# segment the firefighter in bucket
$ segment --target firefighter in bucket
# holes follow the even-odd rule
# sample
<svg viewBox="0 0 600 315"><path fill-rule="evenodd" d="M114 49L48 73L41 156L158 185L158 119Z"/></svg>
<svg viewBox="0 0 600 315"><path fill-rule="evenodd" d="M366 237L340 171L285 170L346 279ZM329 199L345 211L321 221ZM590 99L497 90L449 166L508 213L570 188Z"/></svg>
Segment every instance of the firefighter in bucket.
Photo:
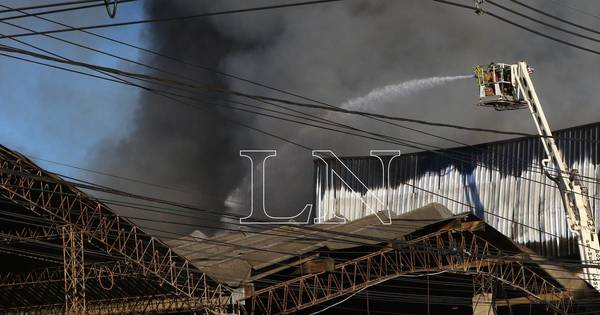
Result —
<svg viewBox="0 0 600 315"><path fill-rule="evenodd" d="M525 108L527 105L517 89L512 72L518 70L510 64L498 64L492 63L487 66L478 65L475 69L475 76L479 85L480 95L479 106L493 107L497 110L509 110Z"/></svg>

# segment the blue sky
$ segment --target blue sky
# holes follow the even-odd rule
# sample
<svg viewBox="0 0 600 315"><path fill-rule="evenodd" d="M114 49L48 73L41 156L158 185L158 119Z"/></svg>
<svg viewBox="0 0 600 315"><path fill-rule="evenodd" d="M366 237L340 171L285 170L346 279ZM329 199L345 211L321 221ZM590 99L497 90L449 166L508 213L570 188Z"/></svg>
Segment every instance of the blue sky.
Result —
<svg viewBox="0 0 600 315"><path fill-rule="evenodd" d="M139 91L134 88L24 62L0 56L0 128L0 143L30 156L86 167L89 152L99 141L124 137L131 131L132 120ZM117 18L110 19L102 7L45 16L75 26L145 18L141 3L120 5ZM21 38L26 42L60 54L66 57L111 67L119 67L139 71L120 61L48 38L35 36ZM136 50L78 32L54 35L65 39L70 40L136 60L140 57ZM144 46L143 24L125 27L102 29L95 32L138 45ZM34 18L23 18L9 21L15 24L37 30L63 28ZM45 162L37 161L50 170L81 177L88 177L75 170ZM17 34L25 31L0 23L0 34ZM9 1L5 4L12 7L22 7L40 1ZM2 44L32 49L21 45L9 39L3 39ZM5 13L4 16L12 16L16 13Z"/></svg>

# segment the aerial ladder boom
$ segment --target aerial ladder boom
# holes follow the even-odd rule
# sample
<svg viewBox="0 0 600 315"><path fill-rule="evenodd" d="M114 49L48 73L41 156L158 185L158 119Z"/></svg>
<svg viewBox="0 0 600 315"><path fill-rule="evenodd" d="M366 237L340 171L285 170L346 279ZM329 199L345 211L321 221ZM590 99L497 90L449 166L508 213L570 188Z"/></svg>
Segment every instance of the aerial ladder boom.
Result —
<svg viewBox="0 0 600 315"><path fill-rule="evenodd" d="M516 64L490 64L487 68L483 66L477 66L475 70L480 89L480 101L478 105L493 107L497 110L505 110L518 109L527 107L531 113L543 146L546 158L541 161L545 174L557 184L560 191L570 230L576 235L583 268L583 279L600 292L600 244L596 230L595 220L590 207L588 191L583 185L577 170L568 168L555 141L536 92L530 75L533 70L523 61Z"/></svg>

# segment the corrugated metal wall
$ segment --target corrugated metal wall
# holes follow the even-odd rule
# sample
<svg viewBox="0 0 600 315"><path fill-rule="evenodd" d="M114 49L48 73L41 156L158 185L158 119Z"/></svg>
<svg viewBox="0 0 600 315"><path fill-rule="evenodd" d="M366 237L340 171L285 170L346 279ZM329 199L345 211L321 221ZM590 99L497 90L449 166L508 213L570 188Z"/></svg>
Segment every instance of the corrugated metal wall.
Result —
<svg viewBox="0 0 600 315"><path fill-rule="evenodd" d="M471 211L477 214L504 234L547 255L568 255L577 253L576 244L568 228L559 192L555 184L542 173L539 161L543 155L541 143L537 138L521 138L513 140L491 143L442 151L404 154L392 161L390 169L390 188L383 187L381 162L373 157L340 158L344 163L380 200L386 200L391 211L398 214L435 202L443 204L456 213ZM368 215L367 207L361 198L373 209L383 210L373 197L369 198L365 195L365 190L346 168L334 159L327 159L329 165L347 182L351 189L342 185L340 180L326 180L326 164L321 161L315 161L316 169L316 214L329 220L337 214L352 220ZM595 211L600 205L600 188L597 183L600 175L598 142L600 138L600 123L556 131L557 142L570 167L578 169L584 178L584 183L589 189L592 208L596 216L596 222L600 222L600 213Z"/></svg>

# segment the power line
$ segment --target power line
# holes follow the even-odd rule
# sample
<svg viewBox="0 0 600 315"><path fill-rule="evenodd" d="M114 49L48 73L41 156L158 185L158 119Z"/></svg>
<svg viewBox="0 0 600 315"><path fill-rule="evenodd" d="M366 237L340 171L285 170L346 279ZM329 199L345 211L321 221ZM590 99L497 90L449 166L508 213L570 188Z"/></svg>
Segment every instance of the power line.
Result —
<svg viewBox="0 0 600 315"><path fill-rule="evenodd" d="M42 176L41 179L49 181L73 186L85 189L122 196L124 197L131 198L163 204L171 206L180 207L186 209L197 210L208 213L213 213L224 218L228 216L237 219L241 218L242 216L225 211L217 211L199 208L195 206L187 205L182 203L169 201L157 198L135 194L96 184L82 184L75 182L71 182L58 178L50 178ZM507 218L492 212L485 210L483 212L496 217L517 224L550 236L559 237L558 235L540 229L517 221L513 219ZM464 206L469 209L475 209L472 205L442 195L417 186L412 184L406 184L414 188L434 195L444 199ZM0 169L4 172L10 172L10 174L15 174L30 177L40 177L38 176L33 176L27 173L11 171L13 170ZM299 225L298 227L310 230L315 228L309 226ZM61 195L75 195L65 192L54 192ZM328 233L334 233L333 231L319 230L317 231ZM46 191L38 188L32 188L32 190L39 191ZM80 181L84 183L90 183L85 181Z"/></svg>
<svg viewBox="0 0 600 315"><path fill-rule="evenodd" d="M332 231L327 231L319 229L316 229L311 227L307 227L301 226L302 227L306 228L304 229L315 230L319 232L331 233L335 234L339 234L340 233L335 233ZM352 235L352 237L356 238L357 237L356 235ZM340 234L343 236L349 236L345 234L344 234ZM164 221L157 221L160 222L164 223ZM66 193L62 193L60 194L64 194ZM382 242L385 240L381 240ZM18 201L17 204L19 204ZM364 244L362 245L367 245L365 244ZM179 222L178 224L180 224ZM355 242L354 240L353 242Z"/></svg>
<svg viewBox="0 0 600 315"><path fill-rule="evenodd" d="M60 63L78 66L94 70L99 70L105 72L137 79L154 81L189 88L224 93L260 101L272 101L290 105L327 110L349 114L393 120L422 124L432 126L458 129L470 131L485 132L508 135L531 136L540 137L538 135L520 132L506 131L486 128L468 127L459 125L427 121L395 116L392 116L376 113L350 110L341 108L315 104L301 103L283 99L248 94L223 88L204 86L166 79L162 79L154 76L129 72L113 68L107 67L76 61L68 61L53 57L24 50L9 46L1 45L0 49L9 52L28 55L34 57Z"/></svg>
<svg viewBox="0 0 600 315"><path fill-rule="evenodd" d="M301 103L288 100L257 95L253 95L217 87L203 86L167 79L163 79L149 75L125 71L114 68L96 65L78 61L70 61L5 45L0 45L0 50L6 52L27 55L32 57L60 63L87 68L93 70L99 70L110 73L137 79L143 79L195 89L224 93L255 100L264 100L277 102L285 104L311 108L320 109L364 116L422 124L431 126L451 128L470 131L485 132L508 135L531 136L540 137L538 135L520 132L507 131L485 128L469 127L458 125L414 119L369 112L357 111L315 104Z"/></svg>
<svg viewBox="0 0 600 315"><path fill-rule="evenodd" d="M192 63L188 61L177 58L154 51L102 35L87 31L81 31L81 32L104 39L154 55L189 66L204 70L248 83L254 85L309 101L330 107L335 107L335 106L310 98L294 93L270 86L235 75L227 73L208 67ZM376 121L409 130L417 132L461 145L472 147L474 146L456 140L434 134L381 119L372 117L367 117ZM98 50L98 52L140 65L165 73L177 75L177 74L151 66L104 52ZM39 17L40 19L54 23L71 28L74 27L45 18ZM276 106L275 104L264 101L263 102ZM316 117L313 115L304 114L311 117ZM89 47L83 47L89 49ZM190 78L182 77L188 79Z"/></svg>
<svg viewBox="0 0 600 315"><path fill-rule="evenodd" d="M561 0L549 0L555 3L553 4L556 6L563 6L575 12L592 17L596 19L600 19L600 15L593 14L589 12L578 8L573 6L568 5L565 1Z"/></svg>
<svg viewBox="0 0 600 315"><path fill-rule="evenodd" d="M78 47L86 49L135 64L140 65L153 70L168 74L177 76L189 80L194 81L193 79L185 77L175 73L129 59L110 53L59 38L49 35L43 35ZM223 73L217 70L204 67L200 67L206 70L219 74L220 74L273 90L290 95L303 98L302 96L284 91L280 89L272 88L266 85L248 80L234 75ZM365 131L346 125L338 123L334 123L333 121L313 115L290 109L286 107L263 100L262 102L274 106L281 108L310 117L321 120L349 129L357 131L365 132ZM372 118L372 119L394 125L403 128L416 131L443 139L451 141L451 139L434 135L429 133L412 128L395 124L387 121ZM36 18L71 28L74 27L62 23L56 22L52 20L40 17ZM26 30L33 31L33 30L26 28L7 22L3 22L3 23ZM83 32L97 36L99 36L93 33L82 31ZM250 105L247 104L236 102L238 104L248 106ZM0 6L10 9L11 8L0 4ZM408 140L402 140L406 142L411 142ZM458 141L457 143L467 145ZM105 38L102 35L98 37ZM332 107L332 105L324 104ZM25 13L27 12L19 11Z"/></svg>
<svg viewBox="0 0 600 315"><path fill-rule="evenodd" d="M329 309L337 306L345 302L357 294L368 288L369 287L365 287L355 292L354 292L342 300L326 307L320 310L310 313L310 315L315 315L324 312Z"/></svg>
<svg viewBox="0 0 600 315"><path fill-rule="evenodd" d="M107 55L116 58L130 62L150 68L155 70L172 74L172 73L164 71L161 69L143 64L129 59L123 58L119 56L109 53L105 52L79 44L59 38L49 35L43 35L58 40L79 47L87 49ZM2 22L13 26L32 31L32 30L12 24L7 22ZM39 49L40 48L30 45L29 46ZM279 105L273 104L275 107ZM49 21L51 20L45 19L43 19ZM246 103L241 105L247 105ZM314 115L308 115L314 117ZM12 40L17 40L16 38ZM43 50L41 51L48 52ZM241 109L235 108L239 110ZM18 41L21 43L23 42ZM255 113L258 114L260 113ZM375 138L370 138L373 139Z"/></svg>
<svg viewBox="0 0 600 315"><path fill-rule="evenodd" d="M131 62L140 65L142 65L149 68L163 72L170 73L158 68L150 66L124 58L108 53L100 51L97 50L89 47L74 43L66 41L67 42L80 47L88 49L108 55L117 58ZM334 109L337 107L335 107L327 104L327 107L330 107ZM520 135L528 135L530 134L525 134L521 133ZM293 94L291 94L299 97L301 96ZM54 22L52 21L47 19L43 19L49 21ZM54 37L51 37L60 40L62 40ZM253 82L251 83L256 84L258 83ZM401 126L401 127L406 128L408 127ZM257 84L259 85L263 86L265 85ZM280 90L276 89L274 89L278 91ZM71 28L73 27L67 26ZM281 91L284 92L286 91ZM287 93L290 94L292 93ZM382 121L384 120L379 120ZM407 128L410 129L412 128ZM425 133L428 134L430 133Z"/></svg>
<svg viewBox="0 0 600 315"><path fill-rule="evenodd" d="M192 19L241 13L261 11L286 8L306 6L318 4L345 1L343 0L316 0L312 1L308 1L291 3L287 4L273 5L228 10L204 13L195 14L183 16L148 19L123 22L115 23L86 26L71 28L56 29L52 30L37 32L24 33L0 36L0 39L5 38L11 38L36 35L69 32L81 30L99 29L103 28L124 26L141 24L187 20ZM58 10L52 13L62 12L63 11ZM20 17L11 17L15 19ZM7 19L0 19L0 21Z"/></svg>
<svg viewBox="0 0 600 315"><path fill-rule="evenodd" d="M83 45L70 41L55 37L51 35L43 35L78 47L86 49L106 55L115 58L146 67L147 68L164 73L177 76L189 80L194 81L193 79L184 77L175 73L142 63L129 59L121 57L117 55L103 51ZM327 123L331 123L331 125L340 126L349 129L357 131L365 132L365 131L342 124L338 123L334 123L333 121L326 119L313 115L290 109L286 107L276 104L271 103L266 101L262 101L262 102L297 113L320 120L324 121ZM34 31L11 23L6 22L2 22L10 25L16 27L30 31ZM244 106L258 107L238 102L230 101ZM54 23L57 23L53 21L48 19L39 18ZM241 110L241 109L233 107L229 107L237 110ZM377 139L370 137L367 138L377 140ZM256 114L261 115L260 113L252 112ZM352 134L356 136L360 136L362 135ZM67 27L72 28L71 26L66 25ZM298 115L294 117L300 118ZM1 6L5 7L7 6L0 5ZM62 25L66 24L58 23ZM16 39L12 39L15 40L19 41ZM38 48L33 46L31 47Z"/></svg>
<svg viewBox="0 0 600 315"><path fill-rule="evenodd" d="M278 138L282 140L299 146L303 148L308 150L312 150L312 149L297 143L281 137L277 136L278 135L268 134L274 137ZM546 183L541 182L527 178L525 178L525 179L545 185L554 187L553 185ZM459 159L455 157L451 157L454 159L462 161L468 163L473 163L473 161L467 161ZM441 152L428 150L437 154L445 155L443 154L445 153ZM414 146L404 143L397 143L399 144L414 147ZM246 125L242 125L251 129L255 128L254 127ZM186 105L191 106L190 104L184 103ZM416 147L415 148L423 149L424 148ZM63 60L57 59L61 62ZM148 88L144 88L144 89L149 90ZM289 121L293 121L288 119L287 119Z"/></svg>
<svg viewBox="0 0 600 315"><path fill-rule="evenodd" d="M172 72L163 70L159 68L118 56L113 54L59 38L49 35L43 35L51 38L79 47L103 54L115 58L143 66L150 69L184 78L193 81L193 79L184 77ZM385 138L400 140L406 143L416 143L412 141L369 132L353 127L338 123L313 115L293 110L273 103L268 101L261 100L261 102L274 106L321 120L330 125L343 127L351 130L363 132ZM335 106L301 96L297 94L291 93L255 82L244 79L234 75L224 74L231 77L290 95L312 101L330 107L335 108ZM469 146L469 145L450 139L416 129L400 125L381 119L370 117L368 118L403 128L457 143ZM72 28L71 26L53 21L49 19L38 17L40 19ZM258 108L258 107L238 102L230 101L240 105ZM8 22L2 22L14 26L27 30L34 31ZM213 69L206 70L223 74ZM98 36L97 34L84 31L83 32ZM439 147L428 145L426 146L442 149ZM351 135L364 137L362 135L352 134ZM236 110L240 110L239 108L229 107ZM260 113L252 112L258 115L263 115ZM371 137L365 137L368 139L374 139ZM35 48L40 48L30 45L28 45ZM273 118L280 118L268 115ZM11 9L9 7L3 6L3 7ZM300 118L298 115L294 117ZM277 111L267 110L273 112ZM125 81L121 79L119 81ZM404 143L398 143L402 145ZM416 147L414 148L423 149ZM281 112L276 112L282 114Z"/></svg>
<svg viewBox="0 0 600 315"><path fill-rule="evenodd" d="M124 81L104 77L75 70L50 64L10 55L1 53L0 56L2 56L19 60L49 67L86 76L94 77L93 78L111 81L117 83L124 84L137 87L150 92L159 92L158 95L165 97L180 104L193 107L205 111L204 109L169 96L164 94L159 94L163 91L159 91L129 82L122 82ZM240 121L219 115L221 119L244 127L259 133L294 145L305 149L312 150L312 149L304 145L277 135L273 133L249 125ZM54 59L58 61L62 59Z"/></svg>
<svg viewBox="0 0 600 315"><path fill-rule="evenodd" d="M305 125L342 133L379 141L398 144L407 144L400 142L391 142L388 140L384 140L367 136L346 132L339 130L321 126L301 122L285 118L243 109L233 106L216 104L218 105L227 107L231 109L237 110L264 116L301 124ZM312 115L302 113L302 114L322 120L331 125L344 127L348 129L354 130L386 138L394 138L391 137L371 132L369 132L346 125L332 122L331 120L325 119ZM142 89L153 92L158 92L155 90L140 86L127 81L123 82L120 80L114 80L108 79L111 81L130 85L142 88ZM175 94L168 92L160 91L163 93L181 97L189 98L198 102L198 99ZM251 105L235 102L234 103L246 106L257 107ZM266 110L282 114L284 113L276 111L260 108L262 110ZM409 140L402 140L406 142L414 142ZM279 105L268 103L274 106L279 106ZM25 44L35 48L40 49L31 45ZM103 78L96 76L92 76L96 78ZM289 109L289 110L300 113L300 112ZM76 72L80 74L85 74L81 72ZM424 149L420 147L416 147L414 148ZM298 115L294 117L301 118ZM305 148L307 147L300 145ZM64 68L59 68L64 70ZM101 72L100 70L95 70Z"/></svg>
<svg viewBox="0 0 600 315"><path fill-rule="evenodd" d="M106 6L105 2L97 4L86 5L74 7L45 11L37 13L30 13L0 18L0 21L4 21L24 18L33 16L42 15L46 15L60 13L85 9L97 7L102 7ZM3 10L6 12L31 9L32 8L21 8L17 9L9 9ZM138 0L118 0L117 3L122 4L136 1ZM1 37L5 38L6 34Z"/></svg>
<svg viewBox="0 0 600 315"><path fill-rule="evenodd" d="M129 181L150 186L181 192L188 193L188 194L192 192L185 192L181 190L154 184L144 181L138 179L126 178L126 177L93 170L86 168L70 165L63 163L52 161L45 159L37 158L35 159L54 164L72 168L96 174ZM43 35L50 38L70 44L79 47L90 49L94 51L94 49L86 46L82 45L66 40L50 35ZM29 44L17 39L11 39L20 43L56 56L63 59L68 60L68 59L64 57L50 52L46 50L36 46ZM32 31L30 29L13 24L9 22L0 21L2 23L12 26ZM114 76L110 76L114 79L120 81L124 83L131 83L121 79ZM0 4L0 7L8 8L5 6Z"/></svg>
<svg viewBox="0 0 600 315"><path fill-rule="evenodd" d="M565 33L595 42L600 43L600 40L595 38L565 29L543 21L529 16L507 7L500 4L498 4L491 0L487 0L487 3L502 9L511 13L518 16L545 26ZM557 19L557 17L553 17Z"/></svg>
<svg viewBox="0 0 600 315"><path fill-rule="evenodd" d="M298 143L270 133L265 132L261 130L256 131L266 134L284 141L298 146L308 150L312 150L312 149ZM92 65L87 64L78 62L74 62L75 64L89 65L88 68L95 70L102 69L103 71L106 69L112 69L108 72L117 73L121 73L120 70ZM26 54L30 54L44 56L45 59L50 59L50 60L69 64L73 62L63 61L64 60L44 55L34 53L22 50L17 50L19 51L26 52ZM165 81L159 78L155 78L150 76L144 75L138 75L133 77L136 78L139 76L144 80L148 77L157 80L161 85ZM262 115L265 115L269 117L281 119L286 120L292 122L301 123L297 121L279 117L276 117L272 115L261 114ZM395 142L398 144L415 148L420 149L424 149L424 148L400 142ZM138 85L133 84L129 84L143 89L149 91L157 91L152 89ZM168 97L171 99L181 103L187 106L195 107L196 106ZM241 123L237 123L250 129L254 130L257 128ZM326 129L333 131L346 133L342 131L324 127ZM427 150L439 154L444 155L444 153L435 151ZM462 160L463 162L472 163L474 161L469 161ZM239 110L241 109L229 106L228 107ZM260 114L250 110L249 112L256 114ZM539 183L551 186L550 185L542 182ZM91 75L97 78L102 78L97 76ZM451 157L454 159L460 160L455 157ZM118 83L123 83L118 81L114 81ZM185 86L189 85L184 83L183 85ZM164 92L166 94L170 94L172 93ZM10 47L13 51L15 48ZM234 93L240 94L244 94L236 92ZM316 127L316 126L311 124L311 126ZM191 86L196 87L195 84ZM372 138L371 136L366 138ZM385 142L387 140L381 140ZM77 72L81 74L81 72ZM108 79L112 81L114 80Z"/></svg>
<svg viewBox="0 0 600 315"><path fill-rule="evenodd" d="M290 252L273 251L267 248L258 248L251 246L239 244L232 242L221 241L221 240L177 233L153 228L147 228L155 231L179 236L172 239L181 241L181 237L185 237L188 245L195 243L209 243L227 247L263 252L277 253L300 258L306 254L301 254ZM376 248L384 248L388 245L383 245L360 242L337 238L336 239L326 238L314 239L312 235L302 234L309 237L295 238L295 241L324 241L345 242L357 246L368 246ZM526 257L517 257L522 253L501 250L505 255L505 259L521 262L540 264L540 261L532 260ZM211 259L220 258L225 258L240 259L238 255L230 256L223 254L207 257ZM371 251L349 251L345 250L344 254L360 254L362 255L371 253ZM559 261L549 261L545 260L544 264L554 264L562 266L566 266L563 260ZM314 249L310 253L335 253L335 250L322 250ZM243 233L253 233L278 236L278 234L262 233L247 231ZM389 240L381 239L380 243L388 244ZM575 277L568 277L566 278L555 278L558 279L579 279ZM545 270L565 270L563 269L555 269L546 267ZM426 250L431 248L422 247L416 248ZM580 261L576 261L576 266L581 266ZM357 239L361 235L352 235ZM289 238L291 235L281 235ZM414 226L418 230L421 226ZM153 221L150 218L145 221ZM133 219L137 219L134 217L127 217ZM160 221L154 220L154 222L162 222ZM178 249L183 248L179 245ZM142 224L141 227L146 228Z"/></svg>
<svg viewBox="0 0 600 315"><path fill-rule="evenodd" d="M574 48L591 53L596 55L600 55L600 51L592 49L569 42L533 29L522 25L488 11L485 11L485 15L488 15L494 18L521 29L534 34L568 46ZM461 4L450 1L442 0L432 0L432 1L466 9L475 10L476 8L472 6L466 5Z"/></svg>
<svg viewBox="0 0 600 315"><path fill-rule="evenodd" d="M0 10L0 14L24 10L40 9L45 8L62 6L66 6L80 4L96 2L96 3L104 1L102 0L80 0L78 1L73 1L54 3L40 5L36 5L16 8L12 9L8 9Z"/></svg>
<svg viewBox="0 0 600 315"><path fill-rule="evenodd" d="M108 74L101 70L97 69L91 69L100 73L105 74L112 78L110 81L131 85L167 98L181 103L181 101L167 95L167 92L158 91L144 87L114 76L113 74ZM124 58L83 45L59 38L50 35L42 34L43 35L78 47L87 49L107 55L116 58L148 67L155 70L162 71L161 69L139 63L129 59ZM250 129L276 138L305 148L306 147L298 143L261 130L235 120L226 118L225 120L227 120ZM37 49L66 61L72 61L68 59L35 46L13 38L13 40L33 48ZM0 22L23 29L31 30L17 25L2 21ZM56 23L56 22L43 18L39 18L41 19ZM103 78L96 76L92 76L98 78ZM76 73L83 74L82 72L78 72Z"/></svg>
<svg viewBox="0 0 600 315"><path fill-rule="evenodd" d="M547 12L541 10L517 0L508 0L535 12L551 18L561 22L589 32L595 33L600 35L600 31L584 26L556 16Z"/></svg>
<svg viewBox="0 0 600 315"><path fill-rule="evenodd" d="M158 52L122 41L106 36L84 30L79 30L83 33L87 34L142 51L148 53L158 56L162 58L180 63L184 65L189 66L211 72L226 77L231 78L257 86L298 98L332 107L334 106L294 93L277 88L258 82L254 81L232 74L223 72L213 68L197 64ZM405 129L417 132L458 144L468 146L468 144L424 131L409 127L373 117L369 117L370 119ZM98 52L116 58L146 67L163 73L175 75L181 77L181 75L152 66L135 61L81 45L77 44L75 45ZM73 29L72 26L53 20L41 17L36 18ZM264 101L263 102L276 106L275 104ZM317 116L305 114L310 117L315 117ZM27 13L21 11L21 13Z"/></svg>
<svg viewBox="0 0 600 315"><path fill-rule="evenodd" d="M506 220L510 222L515 223L524 227L535 230L543 234L548 235L555 237L559 237L558 235L545 231L539 228L534 227L517 221L516 220L507 218L497 214L488 210L483 210L483 212L499 219ZM459 201L425 189L412 184L406 183L408 185L416 189L432 194L436 196L464 206L469 209L475 209L475 207L469 204ZM219 215L226 215L226 212L220 212ZM107 188L101 186L105 192ZM108 188L109 193L112 189ZM84 186L84 188L88 188L88 186ZM525 178L528 180L534 181L533 180ZM238 216L234 218L240 218Z"/></svg>
<svg viewBox="0 0 600 315"><path fill-rule="evenodd" d="M188 190L182 187L175 187L159 184L136 178L113 174L108 172L95 170L90 168L69 164L64 163L28 155L29 159L40 161L57 165L90 173L116 179L144 185L148 186L172 191L191 195L192 194L197 195L198 193L202 194L201 192L193 191ZM210 196L203 195L204 198L210 198ZM238 202L232 202L238 204Z"/></svg>
<svg viewBox="0 0 600 315"><path fill-rule="evenodd" d="M229 73L223 72L213 68L194 63L145 48L113 38L84 30L80 30L81 32L116 43L169 60L188 66L200 69L220 75L274 91L284 94L330 107L335 107L335 106L310 98L278 88L274 87ZM397 124L396 123L373 117L367 117L373 120L386 124L417 132L444 140L452 142L460 145L469 146L468 144L449 138L413 128ZM130 62L147 67L154 70L169 74L174 74L174 73L118 56L115 56L109 53L96 50L101 53ZM53 20L41 17L36 18L53 23L73 29L72 26ZM178 76L182 77L180 74Z"/></svg>
<svg viewBox="0 0 600 315"><path fill-rule="evenodd" d="M292 96L298 97L310 101L314 101L303 96L280 89L236 75L224 72L214 68L198 64L162 53L146 48L129 43L104 35L84 30L79 30L80 32L122 45L172 61L188 66L214 73L226 77L231 78L257 86ZM69 28L75 30L73 26L68 25L58 21L35 15L39 19ZM163 69L158 69L164 73L173 73L167 72ZM122 59L131 62L135 62L135 61L127 59ZM150 67L148 64L143 66ZM27 15L27 12L21 12Z"/></svg>

